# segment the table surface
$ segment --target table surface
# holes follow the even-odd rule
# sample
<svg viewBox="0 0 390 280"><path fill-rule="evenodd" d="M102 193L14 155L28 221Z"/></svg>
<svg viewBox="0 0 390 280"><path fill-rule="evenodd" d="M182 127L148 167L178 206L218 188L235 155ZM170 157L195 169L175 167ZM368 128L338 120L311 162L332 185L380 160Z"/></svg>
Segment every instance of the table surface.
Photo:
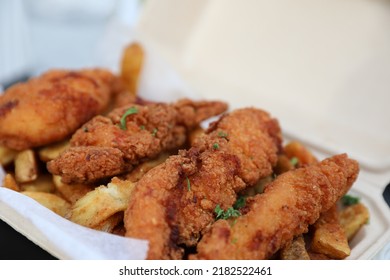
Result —
<svg viewBox="0 0 390 280"><path fill-rule="evenodd" d="M0 259L3 260L55 260L56 258L32 242L27 238L15 230L4 221L0 220Z"/></svg>

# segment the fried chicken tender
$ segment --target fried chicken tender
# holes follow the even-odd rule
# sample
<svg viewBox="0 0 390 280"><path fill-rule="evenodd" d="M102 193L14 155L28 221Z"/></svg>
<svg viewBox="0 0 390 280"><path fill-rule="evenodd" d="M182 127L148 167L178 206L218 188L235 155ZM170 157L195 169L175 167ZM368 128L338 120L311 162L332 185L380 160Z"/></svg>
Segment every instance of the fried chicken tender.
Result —
<svg viewBox="0 0 390 280"><path fill-rule="evenodd" d="M183 255L183 249L179 245L194 246L200 238L202 231L208 227L214 220L214 209L218 204L225 209L232 206L236 200L238 192L242 190L248 185L253 185L261 178L270 175L273 167L277 161L277 154L281 145L281 132L278 122L267 113L258 109L247 108L238 110L224 116L218 121L212 124L205 135L195 139L192 149L180 151L178 155L172 156L162 164L152 169L142 177L132 195L124 220L126 231L126 236L149 240L148 259L181 259Z"/></svg>
<svg viewBox="0 0 390 280"><path fill-rule="evenodd" d="M186 140L188 131L194 128L202 121L212 116L223 113L227 108L226 102L201 101L197 102L185 99L173 104L153 103L144 105L136 104L129 105L113 110L107 117L97 116L85 124L72 137L70 143L71 147L47 165L49 172L62 176L62 181L66 183L92 183L101 179L114 176L132 170L135 166L148 159L155 158L162 152L182 147ZM127 116L129 109L131 113Z"/></svg>
<svg viewBox="0 0 390 280"><path fill-rule="evenodd" d="M288 243L293 237L308 231L308 226L314 223L319 218L320 214L330 209L349 189L357 178L359 167L357 162L348 158L346 154L340 154L324 160L320 163L289 171L281 175L266 187L264 194L257 195L250 201L244 210L244 215L233 219L216 221L198 244L196 255L191 256L192 259L266 259L270 257L279 249Z"/></svg>
<svg viewBox="0 0 390 280"><path fill-rule="evenodd" d="M21 150L41 146L62 140L76 131L81 125L106 109L112 94L111 87L115 80L115 75L105 70L97 69L75 71L55 70L49 71L39 77L31 79L25 83L20 83L9 88L0 98L0 144L16 150Z"/></svg>

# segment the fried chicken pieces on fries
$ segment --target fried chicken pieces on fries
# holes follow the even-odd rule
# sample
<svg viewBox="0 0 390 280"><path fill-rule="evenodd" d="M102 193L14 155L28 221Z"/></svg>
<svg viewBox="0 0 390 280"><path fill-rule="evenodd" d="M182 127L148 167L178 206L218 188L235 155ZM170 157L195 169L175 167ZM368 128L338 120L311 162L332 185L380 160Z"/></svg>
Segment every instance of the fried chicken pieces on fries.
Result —
<svg viewBox="0 0 390 280"><path fill-rule="evenodd" d="M248 185L253 185L261 178L270 175L277 161L277 154L281 145L281 134L278 122L263 111L255 109L241 109L224 116L210 127L206 134L198 139L191 148L167 159L166 162L148 172L137 184L125 215L126 236L147 239L150 245L148 259L181 259L184 252L178 245L183 244L190 246L196 245L202 233L214 220L214 209L218 204L225 208L231 207L237 199L237 193L242 190Z"/></svg>
<svg viewBox="0 0 390 280"><path fill-rule="evenodd" d="M97 116L85 124L73 135L70 141L70 148L64 152L56 159L48 163L48 170L53 174L60 175L64 183L93 183L99 180L128 172L140 163L148 159L157 157L161 152L174 150L183 146L187 139L187 134L204 120L222 113L228 108L225 102L200 101L196 102L184 99L172 104L154 103L143 105L132 104L112 111L107 117Z"/></svg>
<svg viewBox="0 0 390 280"><path fill-rule="evenodd" d="M13 86L0 97L0 161L7 173L2 184L7 188L25 194L63 217L81 225L98 230L149 241L148 259L343 259L350 254L349 242L369 219L368 209L356 200L352 206L340 207L340 198L347 193L358 175L359 164L343 153L320 161L300 142L291 142L283 146L282 134L278 121L265 111L254 108L245 108L226 113L204 130L200 125L205 120L223 113L227 110L227 103L220 101L196 101L185 99L169 104L143 100L136 96L144 53L140 45L134 44L126 48L123 57L120 76L101 69L73 71L53 70L27 82Z"/></svg>
<svg viewBox="0 0 390 280"><path fill-rule="evenodd" d="M308 226L314 223L319 218L320 214L330 209L349 189L357 177L359 169L357 162L348 158L345 154L326 159L319 163L287 172L276 178L273 182L266 186L264 193L254 196L243 211L243 215L231 220L217 220L198 245L196 255L192 258L199 259L268 259L295 236L308 232Z"/></svg>

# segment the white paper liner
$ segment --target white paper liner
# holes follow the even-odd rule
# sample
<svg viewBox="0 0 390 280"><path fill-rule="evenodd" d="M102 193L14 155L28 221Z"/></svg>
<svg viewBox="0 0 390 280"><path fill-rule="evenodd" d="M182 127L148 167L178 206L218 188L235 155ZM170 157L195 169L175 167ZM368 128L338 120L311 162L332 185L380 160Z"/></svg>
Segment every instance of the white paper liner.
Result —
<svg viewBox="0 0 390 280"><path fill-rule="evenodd" d="M14 191L4 188L0 188L0 218L9 224L32 241L46 250L59 259L110 259L114 260L135 259L146 259L148 245L146 241L123 237L90 229L79 225L65 219L44 207L35 201L26 196Z"/></svg>
<svg viewBox="0 0 390 280"><path fill-rule="evenodd" d="M49 210L30 198L14 191L0 187L0 218L38 245L59 259L145 259L147 254L147 241L121 237L87 228L69 221ZM139 39L136 39L131 29L112 23L104 39L98 49L98 54L102 59L97 62L97 66L108 68L117 73L123 48L134 40L140 43L145 50L145 59L138 93L141 97L155 101L172 102L180 98L187 97L194 99L200 99L189 88L183 80L177 75L173 69ZM3 182L4 172L0 167L0 182ZM107 55L115 53L115 55Z"/></svg>

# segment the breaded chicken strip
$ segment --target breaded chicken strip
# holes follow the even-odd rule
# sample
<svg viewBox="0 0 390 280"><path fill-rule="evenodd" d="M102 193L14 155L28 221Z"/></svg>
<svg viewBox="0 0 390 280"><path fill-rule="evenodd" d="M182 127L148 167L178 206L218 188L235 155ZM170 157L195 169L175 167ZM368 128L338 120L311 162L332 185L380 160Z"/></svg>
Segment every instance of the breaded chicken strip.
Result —
<svg viewBox="0 0 390 280"><path fill-rule="evenodd" d="M219 220L215 222L199 243L197 247L197 254L191 257L195 259L267 259L288 242L295 236L307 232L309 226L319 219L320 214L331 208L336 202L341 197L347 192L357 178L359 167L357 162L342 154L326 159L319 163L287 172L278 177L266 187L264 194L256 195L244 210L244 215L230 220Z"/></svg>
<svg viewBox="0 0 390 280"><path fill-rule="evenodd" d="M92 183L96 181L130 171L133 167L148 159L157 157L161 152L181 148L185 142L188 131L194 128L202 121L212 116L223 113L227 108L226 103L209 101L192 101L185 99L173 104L153 103L144 105L134 104L116 109L107 116L97 116L85 124L73 135L70 143L71 147L54 160L48 163L48 170L53 174L62 176L62 181L66 183Z"/></svg>
<svg viewBox="0 0 390 280"><path fill-rule="evenodd" d="M112 93L111 87L115 80L115 76L106 70L94 69L92 70L75 71L55 70L47 72L41 76L13 86L6 91L0 98L0 144L16 150L21 150L44 145L62 140L76 131L81 125L106 109Z"/></svg>
<svg viewBox="0 0 390 280"><path fill-rule="evenodd" d="M180 259L183 255L183 250L179 245L195 246L203 230L209 226L214 220L214 208L219 204L223 208L230 208L236 200L238 192L242 190L248 185L254 185L260 178L270 175L277 160L277 156L281 143L281 132L277 121L264 111L249 108L237 110L223 117L217 122L213 123L204 136L199 137L188 151L183 150L177 156L172 156L164 163L154 168L144 175L138 183L130 201L124 220L126 231L126 236L149 240L148 259Z"/></svg>

